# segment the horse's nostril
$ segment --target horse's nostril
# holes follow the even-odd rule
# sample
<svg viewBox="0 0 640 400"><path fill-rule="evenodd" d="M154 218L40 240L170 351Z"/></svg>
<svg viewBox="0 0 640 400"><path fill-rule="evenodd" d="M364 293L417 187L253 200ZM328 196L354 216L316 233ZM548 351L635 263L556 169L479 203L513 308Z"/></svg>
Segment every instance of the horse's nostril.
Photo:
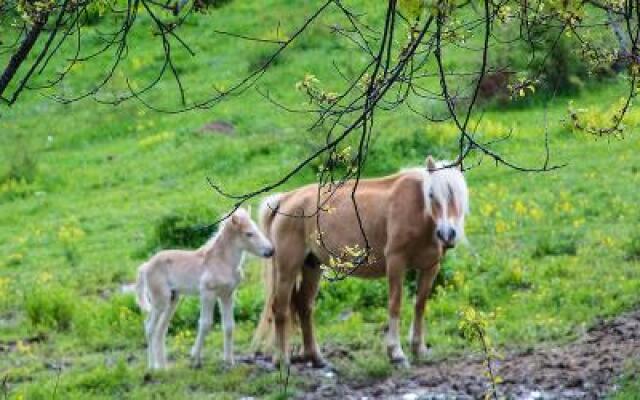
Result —
<svg viewBox="0 0 640 400"><path fill-rule="evenodd" d="M444 235L442 234L442 230L437 228L436 233L437 236L440 240L445 241Z"/></svg>
<svg viewBox="0 0 640 400"><path fill-rule="evenodd" d="M451 229L450 232L450 241L454 240L456 237L456 233L455 229Z"/></svg>
<svg viewBox="0 0 640 400"><path fill-rule="evenodd" d="M271 257L274 253L274 249L272 248L269 249L265 251L265 254L264 252L265 257Z"/></svg>

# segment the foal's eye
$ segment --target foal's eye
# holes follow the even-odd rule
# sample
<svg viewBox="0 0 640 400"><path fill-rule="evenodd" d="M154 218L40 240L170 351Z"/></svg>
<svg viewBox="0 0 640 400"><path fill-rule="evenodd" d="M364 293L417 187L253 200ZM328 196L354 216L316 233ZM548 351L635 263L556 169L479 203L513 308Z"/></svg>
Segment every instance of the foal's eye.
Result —
<svg viewBox="0 0 640 400"><path fill-rule="evenodd" d="M247 232L245 233L246 237L250 237L249 238L254 236L254 233L250 232Z"/></svg>

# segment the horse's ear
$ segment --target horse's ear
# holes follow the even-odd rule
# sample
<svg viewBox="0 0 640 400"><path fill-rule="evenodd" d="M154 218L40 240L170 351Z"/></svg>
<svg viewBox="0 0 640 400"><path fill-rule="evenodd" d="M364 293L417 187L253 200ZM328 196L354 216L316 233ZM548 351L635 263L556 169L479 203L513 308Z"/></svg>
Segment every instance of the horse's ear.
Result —
<svg viewBox="0 0 640 400"><path fill-rule="evenodd" d="M434 160L432 156L430 154L428 157L427 155L426 162L425 160L427 170L431 173L435 171L436 169L436 165Z"/></svg>

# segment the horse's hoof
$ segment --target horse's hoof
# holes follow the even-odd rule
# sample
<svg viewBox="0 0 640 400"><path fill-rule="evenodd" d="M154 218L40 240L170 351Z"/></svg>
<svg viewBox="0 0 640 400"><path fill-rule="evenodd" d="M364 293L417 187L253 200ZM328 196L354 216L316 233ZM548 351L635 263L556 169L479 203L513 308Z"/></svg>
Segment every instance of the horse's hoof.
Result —
<svg viewBox="0 0 640 400"><path fill-rule="evenodd" d="M424 361L424 360L428 359L431 353L431 351L423 344L418 344L416 345L412 345L411 351L413 356L418 360Z"/></svg>
<svg viewBox="0 0 640 400"><path fill-rule="evenodd" d="M331 363L322 357L312 357L311 360L311 364L312 368L317 369L323 369L327 371L327 372L330 371L335 372L336 370L332 363Z"/></svg>

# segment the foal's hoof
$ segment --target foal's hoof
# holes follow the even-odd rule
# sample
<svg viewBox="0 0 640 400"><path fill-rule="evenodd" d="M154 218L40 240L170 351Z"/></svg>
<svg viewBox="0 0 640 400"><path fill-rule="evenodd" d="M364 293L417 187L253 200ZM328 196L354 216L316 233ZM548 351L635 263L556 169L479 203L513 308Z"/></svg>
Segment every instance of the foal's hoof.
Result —
<svg viewBox="0 0 640 400"><path fill-rule="evenodd" d="M405 357L400 357L396 358L393 358L390 360L393 366L400 369L406 369L410 368L410 364L407 358Z"/></svg>

